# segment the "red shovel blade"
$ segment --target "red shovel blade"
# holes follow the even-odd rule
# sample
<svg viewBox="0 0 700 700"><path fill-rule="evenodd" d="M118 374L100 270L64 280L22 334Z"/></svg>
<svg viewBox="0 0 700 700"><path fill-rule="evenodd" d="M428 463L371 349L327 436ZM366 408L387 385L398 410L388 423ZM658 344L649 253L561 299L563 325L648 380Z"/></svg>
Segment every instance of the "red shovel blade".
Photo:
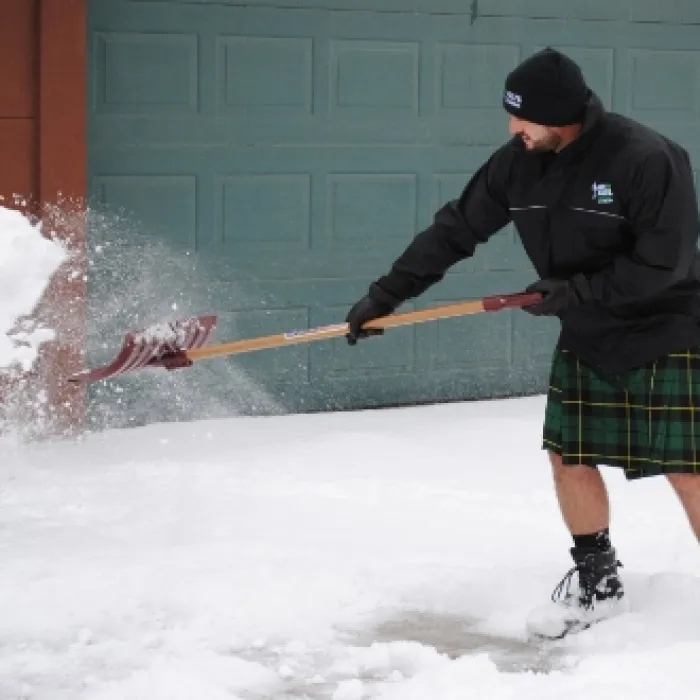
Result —
<svg viewBox="0 0 700 700"><path fill-rule="evenodd" d="M69 382L87 382L98 381L146 367L163 367L170 369L189 366L193 363L187 358L186 350L201 347L209 338L216 324L216 316L201 316L154 326L138 331L131 331L126 334L122 347L114 361L103 367L83 370L69 377Z"/></svg>

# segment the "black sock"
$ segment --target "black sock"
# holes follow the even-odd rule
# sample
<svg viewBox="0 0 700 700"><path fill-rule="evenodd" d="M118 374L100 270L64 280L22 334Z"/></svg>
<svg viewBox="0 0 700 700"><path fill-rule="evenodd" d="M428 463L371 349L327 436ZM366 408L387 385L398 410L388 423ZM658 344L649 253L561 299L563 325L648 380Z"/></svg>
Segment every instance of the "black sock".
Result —
<svg viewBox="0 0 700 700"><path fill-rule="evenodd" d="M589 534L579 535L573 535L574 543L575 547L580 548L593 549L597 549L601 551L607 551L611 549L611 542L609 534L609 528L606 528L601 531Z"/></svg>

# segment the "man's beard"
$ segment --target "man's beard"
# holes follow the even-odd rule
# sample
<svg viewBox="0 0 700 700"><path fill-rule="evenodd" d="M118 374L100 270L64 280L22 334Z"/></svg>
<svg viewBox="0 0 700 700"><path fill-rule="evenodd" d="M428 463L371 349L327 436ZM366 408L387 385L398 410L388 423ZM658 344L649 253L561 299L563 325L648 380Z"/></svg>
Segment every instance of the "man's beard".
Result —
<svg viewBox="0 0 700 700"><path fill-rule="evenodd" d="M520 138L523 148L527 153L536 154L541 154L545 153L556 152L560 149L561 143L561 135L554 133L552 133L547 136L537 141L531 141L526 143L520 134Z"/></svg>

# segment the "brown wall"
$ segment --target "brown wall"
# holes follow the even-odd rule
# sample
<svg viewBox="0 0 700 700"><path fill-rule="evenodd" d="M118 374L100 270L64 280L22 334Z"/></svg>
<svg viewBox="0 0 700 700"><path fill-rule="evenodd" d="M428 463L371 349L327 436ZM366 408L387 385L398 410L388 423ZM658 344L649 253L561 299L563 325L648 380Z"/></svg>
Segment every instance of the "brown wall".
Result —
<svg viewBox="0 0 700 700"><path fill-rule="evenodd" d="M38 98L39 58L36 45L38 37L38 0L0 0L0 12L2 16L0 23L0 155L2 164L0 168L0 195L4 196L6 206L14 193L32 197L38 195Z"/></svg>
<svg viewBox="0 0 700 700"><path fill-rule="evenodd" d="M70 242L77 257L57 273L40 307L40 316L57 330L58 341L46 346L27 392L43 389L48 391L52 425L60 431L79 422L83 412L83 391L65 383L65 374L80 366L84 331L85 291L82 273L85 267L81 252L85 238L84 203L86 188L86 0L0 0L0 195L5 206L15 206L43 219L45 229ZM26 204L14 198L17 193L26 199Z"/></svg>

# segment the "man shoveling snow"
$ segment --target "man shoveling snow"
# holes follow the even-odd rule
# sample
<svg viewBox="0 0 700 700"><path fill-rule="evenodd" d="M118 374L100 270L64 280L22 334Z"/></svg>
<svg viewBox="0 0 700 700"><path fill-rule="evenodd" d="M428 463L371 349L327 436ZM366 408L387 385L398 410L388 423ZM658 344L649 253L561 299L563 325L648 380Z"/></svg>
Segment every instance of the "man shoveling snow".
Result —
<svg viewBox="0 0 700 700"><path fill-rule="evenodd" d="M554 356L544 423L543 447L549 452L559 504L574 541L574 567L554 590L553 605L533 614L529 629L543 637L559 637L623 610L625 597L616 553L610 542L608 496L597 465L621 467L629 480L665 474L678 495L696 535L700 538L700 423L695 407L700 405L700 281L697 262L698 210L689 155L676 143L626 117L606 112L597 96L589 89L577 64L556 50L544 49L523 62L507 77L502 104L510 116L511 141L497 150L470 180L460 197L437 212L434 223L416 237L386 275L372 284L367 295L353 306L347 318L350 345L374 333L362 328L368 321L391 314L401 303L422 293L439 281L452 265L473 255L476 247L513 221L540 280L526 290L545 295L541 302L525 308L530 314L559 317L562 331Z"/></svg>

